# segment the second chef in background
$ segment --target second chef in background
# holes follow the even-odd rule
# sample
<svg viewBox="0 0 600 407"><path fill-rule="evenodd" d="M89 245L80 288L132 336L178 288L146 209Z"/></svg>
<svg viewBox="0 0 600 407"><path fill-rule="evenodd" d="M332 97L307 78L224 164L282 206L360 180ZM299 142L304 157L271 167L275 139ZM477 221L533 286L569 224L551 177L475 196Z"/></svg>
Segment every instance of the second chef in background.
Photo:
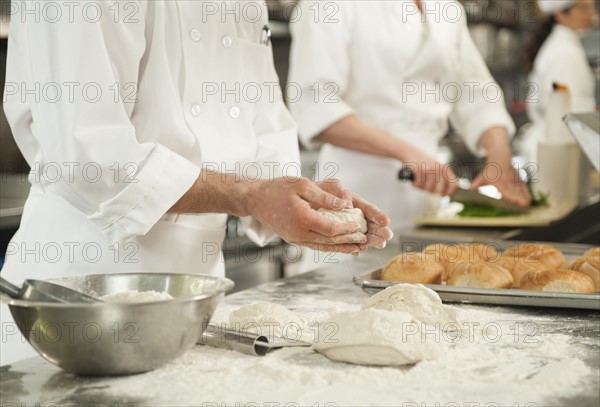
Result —
<svg viewBox="0 0 600 407"><path fill-rule="evenodd" d="M437 162L435 157L440 139L447 133L449 120L474 153L480 156L486 155L491 169L487 178L480 174L473 183L474 188L492 180L507 199L523 206L530 204L530 195L512 167L509 140L516 129L506 109L501 89L495 82L469 35L464 8L457 1L431 1L407 0L390 2L385 1L319 2L301 1L297 19L290 24L293 37L289 80L303 90L298 100L290 100L289 106L298 123L301 139L309 147L324 143L319 159L321 171L319 177L333 176L372 201L390 215L394 230L408 227L412 218L421 213L426 201L426 191L448 196L455 188L455 175L449 167ZM396 175L404 162L416 170L414 186L400 183Z"/></svg>

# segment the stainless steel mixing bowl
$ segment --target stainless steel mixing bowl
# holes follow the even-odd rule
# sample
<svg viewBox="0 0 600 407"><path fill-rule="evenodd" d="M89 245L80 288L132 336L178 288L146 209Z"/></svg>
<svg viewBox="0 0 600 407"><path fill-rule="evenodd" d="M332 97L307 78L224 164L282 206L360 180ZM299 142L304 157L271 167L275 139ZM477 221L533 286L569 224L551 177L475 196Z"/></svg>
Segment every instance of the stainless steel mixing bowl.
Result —
<svg viewBox="0 0 600 407"><path fill-rule="evenodd" d="M198 342L223 294L233 288L234 283L229 279L200 275L176 274L133 273L129 274L111 274L70 277L48 280L96 297L132 290L168 292L174 299L165 301L123 304L68 304L14 300L4 295L1 300L7 303L19 329L29 342L45 359L67 371L82 375L125 375L153 370L183 354Z"/></svg>

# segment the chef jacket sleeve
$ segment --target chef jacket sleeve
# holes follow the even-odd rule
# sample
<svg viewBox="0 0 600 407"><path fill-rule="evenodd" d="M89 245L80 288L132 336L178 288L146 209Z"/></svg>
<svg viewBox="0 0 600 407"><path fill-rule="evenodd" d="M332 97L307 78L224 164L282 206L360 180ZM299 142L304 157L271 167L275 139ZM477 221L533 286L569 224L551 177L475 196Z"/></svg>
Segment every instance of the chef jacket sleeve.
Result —
<svg viewBox="0 0 600 407"><path fill-rule="evenodd" d="M511 138L515 132L515 125L506 108L504 96L502 90L490 73L486 64L474 43L468 30L465 18L456 23L461 25L458 42L458 62L457 66L458 72L460 95L456 100L450 119L453 126L464 139L467 146L476 155L481 156L485 154L478 146L481 135L487 130L493 127L505 127Z"/></svg>
<svg viewBox="0 0 600 407"><path fill-rule="evenodd" d="M279 84L279 79L274 67L272 48L262 45L254 46L253 56L254 66L252 70L247 71L247 75L254 75L253 82L263 84L263 88L259 94L263 95L254 104L255 113L253 119L253 127L257 140L257 147L255 158L256 175L263 179L272 180L276 178L284 177L291 180L301 176L301 170L297 132L297 126L285 105L280 87L269 84ZM246 217L241 219L248 237L261 246L278 237L272 230L251 217Z"/></svg>
<svg viewBox="0 0 600 407"><path fill-rule="evenodd" d="M43 19L36 21L15 19L11 24L11 40L7 80L21 85L24 91L5 100L6 113L17 139L19 131L33 133L31 145L22 145L25 150L36 150L35 157L29 163L33 170L41 171L50 164L63 172L51 182L43 181L37 186L61 196L95 223L111 241L122 241L147 232L192 185L199 175L199 167L163 145L152 141L140 142L131 120L136 105L130 89L135 89L141 76L140 63L145 51L144 16L141 11L128 22L115 18L116 1L97 1L84 13L73 13L73 18L62 18L57 21Z"/></svg>
<svg viewBox="0 0 600 407"><path fill-rule="evenodd" d="M308 148L314 148L318 146L312 139L336 122L353 113L353 109L343 100L348 85L350 68L349 56L351 17L351 2L336 2L338 12L329 19L325 17L324 7L330 7L334 2L311 1L299 1L298 9L290 23L290 27L293 39L290 54L290 67L287 99L289 108L298 124L301 143Z"/></svg>

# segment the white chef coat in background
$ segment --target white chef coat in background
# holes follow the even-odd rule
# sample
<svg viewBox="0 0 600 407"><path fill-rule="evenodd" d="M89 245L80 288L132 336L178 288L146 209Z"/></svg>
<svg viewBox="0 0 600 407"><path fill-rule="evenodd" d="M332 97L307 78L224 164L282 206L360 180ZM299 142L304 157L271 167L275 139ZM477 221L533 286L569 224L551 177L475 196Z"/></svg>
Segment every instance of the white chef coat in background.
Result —
<svg viewBox="0 0 600 407"><path fill-rule="evenodd" d="M142 1L138 2L94 1L101 10L100 20L75 11L73 21L66 11L58 21L15 15L10 26L5 99L5 111L17 143L32 170L29 179L33 184L18 231L10 243L2 276L18 285L23 279L117 272L178 272L223 275L224 268L220 249L226 230L226 214L178 215L165 214L195 182L204 166L227 172L237 171L240 176L270 178L279 177L286 166L299 174L299 158L296 127L284 104L273 64L271 47L260 42L268 16L264 2ZM275 235L252 219L244 219L250 237L262 244ZM36 97L21 92L14 94L14 86L47 89ZM15 355L3 338L2 364ZM2 311L2 323L10 316L5 305ZM34 2L29 1L19 10L31 9ZM56 168L62 169L62 176L56 176ZM57 97L57 85L63 95Z"/></svg>
<svg viewBox="0 0 600 407"><path fill-rule="evenodd" d="M531 161L537 161L537 143L543 139L545 130L546 111L549 99L553 91L553 83L557 82L568 87L571 101L571 112L576 113L586 113L593 112L596 106L595 91L596 83L592 69L588 61L579 33L561 24L556 24L551 33L542 46L534 62L534 67L529 79L533 86L527 100L528 115L532 122L530 129L524 134L524 139L520 144L520 151Z"/></svg>
<svg viewBox="0 0 600 407"><path fill-rule="evenodd" d="M288 106L298 123L301 140L308 146L315 146L312 139L331 125L353 113L366 124L383 130L435 156L439 141L447 132L449 119L473 152L479 153L477 146L481 134L493 126L504 126L511 135L514 131L514 124L506 110L503 96L471 39L467 27L465 10L457 1L422 1L426 19L424 23L413 1L353 1L325 2L301 1L299 17L290 23L293 37L289 81L302 89L300 98L289 97ZM397 180L398 170L402 165L399 161L377 157L330 145L324 145L320 155L320 177L336 177L347 187L377 205L391 217L393 230L411 226L411 219L422 212L427 194Z"/></svg>

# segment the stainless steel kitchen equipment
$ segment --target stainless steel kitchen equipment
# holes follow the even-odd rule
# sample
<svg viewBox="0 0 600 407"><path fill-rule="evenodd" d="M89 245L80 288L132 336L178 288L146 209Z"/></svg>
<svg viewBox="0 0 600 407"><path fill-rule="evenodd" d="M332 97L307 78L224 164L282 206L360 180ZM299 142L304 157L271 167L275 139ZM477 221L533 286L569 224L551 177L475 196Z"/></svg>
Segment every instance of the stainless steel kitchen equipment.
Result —
<svg viewBox="0 0 600 407"><path fill-rule="evenodd" d="M472 202L486 204L499 209L517 213L524 213L528 210L513 204L503 199L498 199L482 194L477 191L464 188L459 185L457 189L451 197L452 201L463 202ZM404 167L399 172L398 176L399 180L407 182L408 181L414 181L415 177L414 174L410 168Z"/></svg>
<svg viewBox="0 0 600 407"><path fill-rule="evenodd" d="M2 294L1 299L7 304L20 331L39 354L50 362L69 372L88 376L122 375L144 372L155 369L180 356L198 342L223 294L233 288L233 282L228 279L202 275L155 273L133 273L129 274L109 274L68 277L48 280L95 297L135 290L166 292L175 298L167 301L119 304L98 303L94 304L70 304L16 300Z"/></svg>
<svg viewBox="0 0 600 407"><path fill-rule="evenodd" d="M92 297L75 290L56 284L40 280L26 280L20 288L0 276L0 291L14 299L18 299L28 301L71 303L97 303L101 301L96 298Z"/></svg>
<svg viewBox="0 0 600 407"><path fill-rule="evenodd" d="M595 113L577 114L568 114L563 119L567 126L578 142L582 150L586 155L596 170L596 171L600 171L600 113L594 112Z"/></svg>
<svg viewBox="0 0 600 407"><path fill-rule="evenodd" d="M442 300L449 302L517 306L585 309L600 310L600 294L578 294L535 291L529 291L518 289L496 289L461 287L442 284L428 284L426 286L437 292ZM353 278L354 284L361 287L367 294L374 294L398 283L381 280L380 275L382 268L377 268ZM554 247L560 250L567 259L578 257L593 246L582 244L568 244L552 243ZM453 241L428 240L418 241L414 240L409 243L403 244L403 251L420 251L432 243L440 243L455 244L461 242ZM499 252L523 242L494 241L496 242L483 242L491 245Z"/></svg>
<svg viewBox="0 0 600 407"><path fill-rule="evenodd" d="M244 330L231 330L221 327L209 326L204 332L200 344L225 349L232 350L254 356L265 356L269 351L286 347L308 347L313 345L310 343L282 338L267 338L267 336L255 334Z"/></svg>

